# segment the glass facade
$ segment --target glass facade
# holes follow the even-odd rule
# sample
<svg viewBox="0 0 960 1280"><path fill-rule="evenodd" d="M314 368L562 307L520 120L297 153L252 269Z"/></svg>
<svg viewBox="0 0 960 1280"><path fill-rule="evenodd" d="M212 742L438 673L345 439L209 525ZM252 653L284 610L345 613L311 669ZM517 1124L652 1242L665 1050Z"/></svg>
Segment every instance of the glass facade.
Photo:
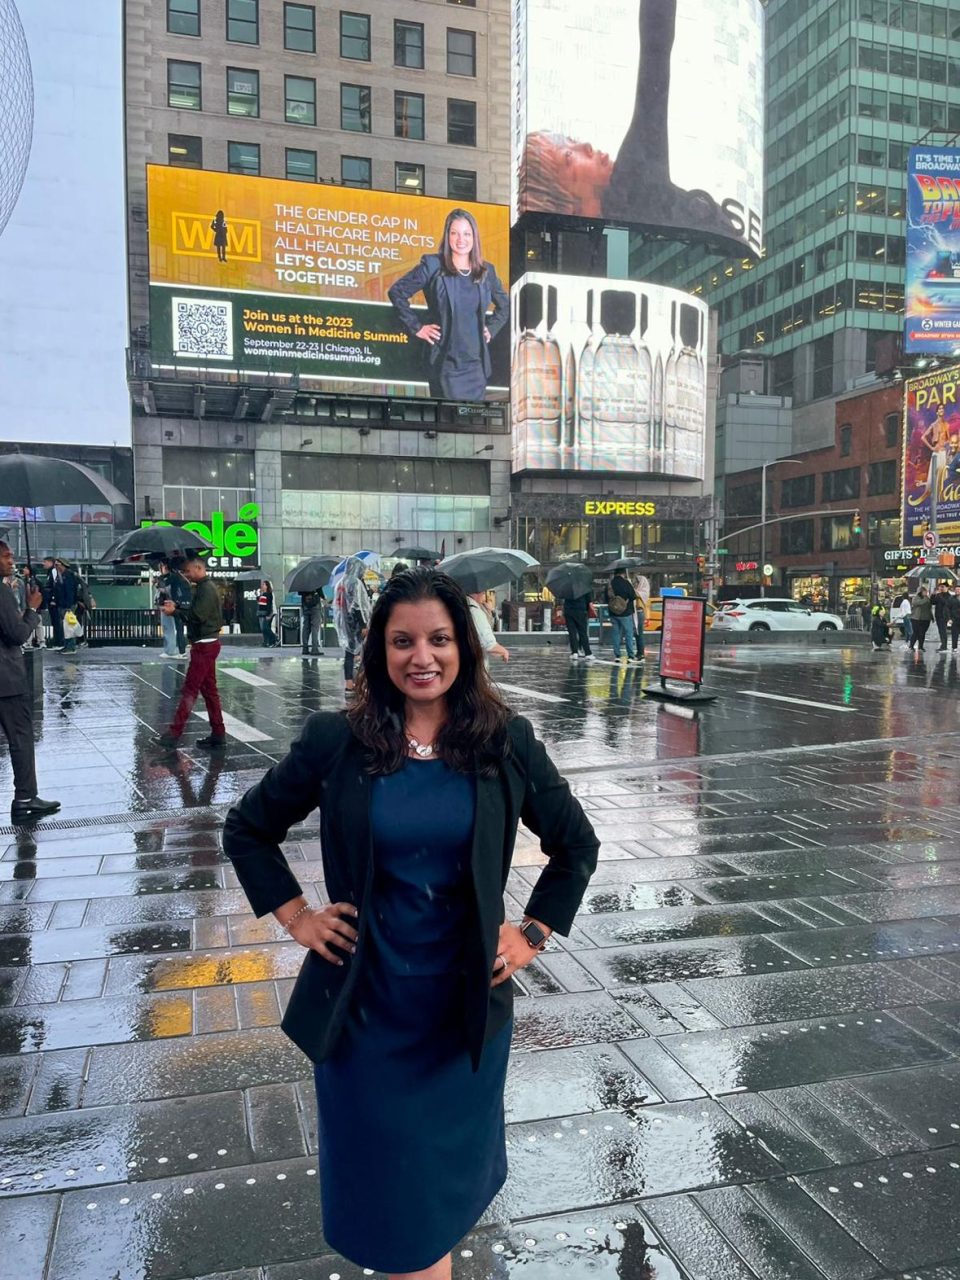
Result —
<svg viewBox="0 0 960 1280"><path fill-rule="evenodd" d="M631 276L689 287L719 311L720 351L727 355L753 347L779 358L779 393L804 402L842 389L851 376L872 371L877 334L900 332L904 308L904 209L907 150L929 130L960 131L960 0L897 3L892 0L771 0L767 10L767 92L765 248L761 261L723 259L695 245L679 250L632 244ZM816 358L796 362L787 354L813 343ZM867 331L868 338L843 342L843 330Z"/></svg>

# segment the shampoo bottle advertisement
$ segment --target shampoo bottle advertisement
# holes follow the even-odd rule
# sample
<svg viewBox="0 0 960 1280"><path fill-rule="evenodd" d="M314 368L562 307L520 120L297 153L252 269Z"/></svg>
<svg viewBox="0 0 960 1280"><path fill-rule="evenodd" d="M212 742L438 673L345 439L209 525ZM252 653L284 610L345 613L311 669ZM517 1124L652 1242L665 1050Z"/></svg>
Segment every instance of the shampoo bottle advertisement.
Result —
<svg viewBox="0 0 960 1280"><path fill-rule="evenodd" d="M513 287L513 414L514 470L615 472L703 480L706 422L706 364L707 306L701 301L677 290L628 281L527 272Z"/></svg>

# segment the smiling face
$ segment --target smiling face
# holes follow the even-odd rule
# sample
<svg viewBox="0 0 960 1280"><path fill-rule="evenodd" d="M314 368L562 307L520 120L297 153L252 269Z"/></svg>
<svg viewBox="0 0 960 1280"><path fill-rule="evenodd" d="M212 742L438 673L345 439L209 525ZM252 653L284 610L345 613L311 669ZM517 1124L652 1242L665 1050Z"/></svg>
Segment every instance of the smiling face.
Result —
<svg viewBox="0 0 960 1280"><path fill-rule="evenodd" d="M474 234L470 222L464 218L457 218L451 222L448 234L448 246L455 259L468 259L473 249L474 243Z"/></svg>
<svg viewBox="0 0 960 1280"><path fill-rule="evenodd" d="M460 657L453 620L446 606L438 599L426 599L414 603L400 602L393 607L385 629L387 675L391 682L410 703L425 704L444 698L456 680L460 669Z"/></svg>

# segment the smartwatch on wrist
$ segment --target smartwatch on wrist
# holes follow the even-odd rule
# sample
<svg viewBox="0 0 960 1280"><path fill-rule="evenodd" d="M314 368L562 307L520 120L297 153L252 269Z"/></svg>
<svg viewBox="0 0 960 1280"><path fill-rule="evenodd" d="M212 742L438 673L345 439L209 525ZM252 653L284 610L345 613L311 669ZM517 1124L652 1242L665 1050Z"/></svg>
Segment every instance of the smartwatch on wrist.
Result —
<svg viewBox="0 0 960 1280"><path fill-rule="evenodd" d="M531 920L527 920L521 926L521 932L532 949L537 950L542 950L548 940L548 936L540 927L537 923Z"/></svg>

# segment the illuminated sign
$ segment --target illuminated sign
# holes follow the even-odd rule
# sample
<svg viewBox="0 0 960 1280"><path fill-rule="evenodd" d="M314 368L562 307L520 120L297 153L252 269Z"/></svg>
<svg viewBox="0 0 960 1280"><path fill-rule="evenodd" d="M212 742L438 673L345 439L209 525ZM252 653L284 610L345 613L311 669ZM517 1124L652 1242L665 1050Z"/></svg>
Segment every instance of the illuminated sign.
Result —
<svg viewBox="0 0 960 1280"><path fill-rule="evenodd" d="M252 503L242 507L239 512L239 519L228 523L222 511L212 512L208 521L191 521L143 519L139 526L145 528L153 526L172 526L189 530L213 543L213 550L202 556L210 569L253 568L259 567L259 530L255 523L259 515L259 505Z"/></svg>
<svg viewBox="0 0 960 1280"><path fill-rule="evenodd" d="M755 571L760 567L757 561L741 561L736 563L736 570L740 572L751 571Z"/></svg>
<svg viewBox="0 0 960 1280"><path fill-rule="evenodd" d="M905 349L912 353L953 355L960 341L960 148L923 146L911 148L908 161L907 182Z"/></svg>
<svg viewBox="0 0 960 1280"><path fill-rule="evenodd" d="M710 241L738 256L759 256L762 244L764 114L764 12L759 0L596 0L513 0L513 65L512 220L530 211L683 231L684 237Z"/></svg>
<svg viewBox="0 0 960 1280"><path fill-rule="evenodd" d="M901 473L902 544L904 548L919 548L931 525L932 503L936 504L936 527L943 540L960 539L960 470L960 366L955 365L905 382L904 391L904 422Z"/></svg>
<svg viewBox="0 0 960 1280"><path fill-rule="evenodd" d="M467 404L505 400L509 375L509 302L504 282L509 281L509 220L506 206L456 201L400 192L386 192L168 166L147 166L151 353L154 364L264 372L332 384L334 390L425 396Z"/></svg>
<svg viewBox="0 0 960 1280"><path fill-rule="evenodd" d="M656 503L647 501L584 500L584 515L594 517L614 517L618 516L651 517L656 516Z"/></svg>

